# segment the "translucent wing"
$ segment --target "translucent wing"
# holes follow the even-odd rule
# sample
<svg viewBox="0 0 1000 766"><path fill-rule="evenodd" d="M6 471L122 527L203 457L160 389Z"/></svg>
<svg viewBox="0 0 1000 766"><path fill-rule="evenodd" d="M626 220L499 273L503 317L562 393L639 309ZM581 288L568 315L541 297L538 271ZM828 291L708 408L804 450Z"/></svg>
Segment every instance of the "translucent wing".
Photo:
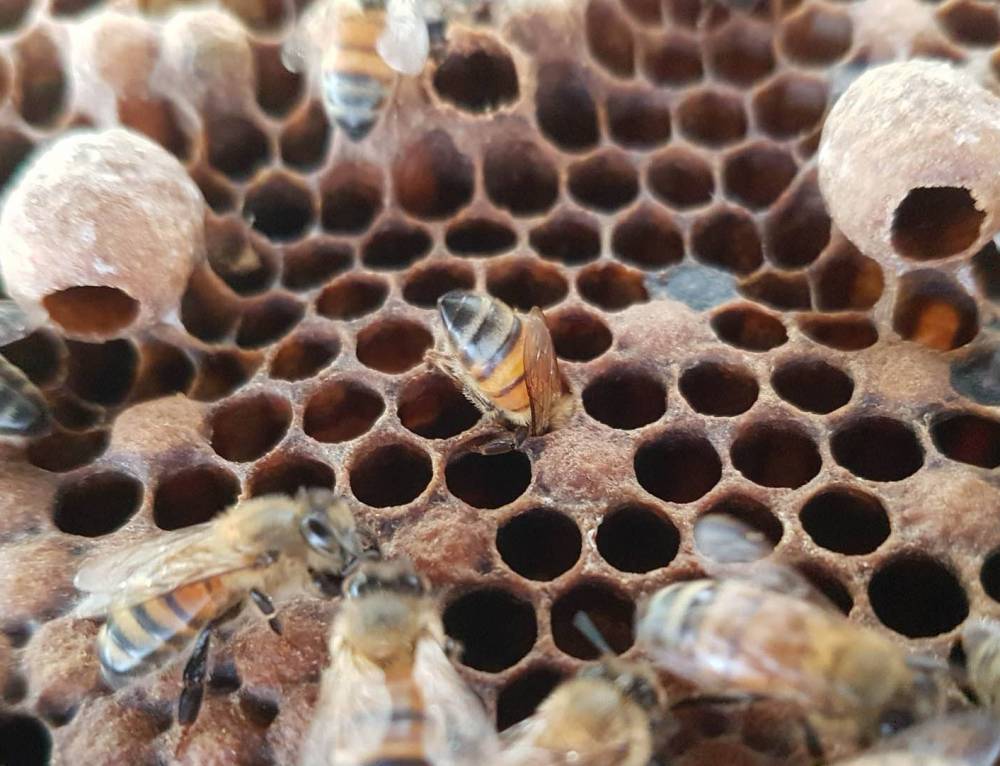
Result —
<svg viewBox="0 0 1000 766"><path fill-rule="evenodd" d="M423 70L430 51L430 41L426 23L422 15L417 11L416 0L388 0L386 28L376 43L377 52L390 67L404 75L415 76Z"/></svg>
<svg viewBox="0 0 1000 766"><path fill-rule="evenodd" d="M541 311L536 307L527 315L522 317L524 329L524 360L525 380L532 412L532 435L543 434L550 426L554 405L561 393L561 383L552 339Z"/></svg>
<svg viewBox="0 0 1000 766"><path fill-rule="evenodd" d="M502 733L501 738L503 750L497 766L602 766L626 763L627 747L619 741L607 742L586 753L562 750L557 751L536 744L538 736L546 724L538 713Z"/></svg>
<svg viewBox="0 0 1000 766"><path fill-rule="evenodd" d="M935 719L908 729L887 739L870 753L844 763L843 766L878 766L882 764L895 764L908 763L932 766L948 764L964 766L992 766L1000 754L1000 727L989 714L978 710L958 713ZM912 756L911 760L895 759L888 756L906 754Z"/></svg>
<svg viewBox="0 0 1000 766"><path fill-rule="evenodd" d="M11 343L24 337L31 333L34 328L26 313L13 300L4 299L0 301L0 345Z"/></svg>

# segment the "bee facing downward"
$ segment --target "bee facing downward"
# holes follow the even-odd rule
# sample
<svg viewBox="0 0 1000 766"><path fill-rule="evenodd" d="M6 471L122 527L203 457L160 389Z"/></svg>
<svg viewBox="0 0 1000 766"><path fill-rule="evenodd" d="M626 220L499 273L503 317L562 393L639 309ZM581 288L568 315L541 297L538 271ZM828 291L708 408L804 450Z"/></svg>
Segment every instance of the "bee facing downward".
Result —
<svg viewBox="0 0 1000 766"><path fill-rule="evenodd" d="M486 452L497 452L512 449L527 437L540 435L562 424L570 414L573 399L563 389L552 339L541 311L536 307L527 315L517 313L500 300L477 292L456 290L443 295L437 302L445 333L448 350L428 350L426 360L461 385L465 394L480 410L505 422L515 432L493 440L482 449Z"/></svg>
<svg viewBox="0 0 1000 766"><path fill-rule="evenodd" d="M269 495L238 503L214 519L98 559L79 570L73 583L87 596L76 609L77 617L107 616L97 638L97 654L105 679L114 687L172 661L191 644L195 645L184 671L184 688L179 701L178 720L184 725L194 722L201 704L211 628L249 596L278 634L281 630L268 592L302 584L310 575L321 587L329 577L339 578L363 551L353 516L346 505L327 490L302 489L294 499L283 495Z"/></svg>
<svg viewBox="0 0 1000 766"><path fill-rule="evenodd" d="M46 404L41 394L23 372L4 358L0 356L0 435L28 437L41 435L51 427L51 421ZM0 303L0 345L11 343L29 334L31 330L27 317L14 301L4 298Z"/></svg>

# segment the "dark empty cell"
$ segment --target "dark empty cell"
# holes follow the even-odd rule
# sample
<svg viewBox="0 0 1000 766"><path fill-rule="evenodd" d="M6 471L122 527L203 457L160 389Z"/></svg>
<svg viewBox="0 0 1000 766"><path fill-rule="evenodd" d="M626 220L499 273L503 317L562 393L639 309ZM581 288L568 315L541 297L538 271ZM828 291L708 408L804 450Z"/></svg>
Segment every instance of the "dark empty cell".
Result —
<svg viewBox="0 0 1000 766"><path fill-rule="evenodd" d="M721 78L740 86L748 86L770 74L775 66L773 46L773 30L769 24L752 21L745 17L735 18L712 33L708 40L706 48L709 69Z"/></svg>
<svg viewBox="0 0 1000 766"><path fill-rule="evenodd" d="M811 308L811 296L807 276L802 273L784 273L764 268L739 283L739 291L745 297L758 303L783 311L807 310Z"/></svg>
<svg viewBox="0 0 1000 766"><path fill-rule="evenodd" d="M399 220L385 222L375 230L363 245L361 254L362 262L367 266L374 269L396 270L405 269L428 254L432 245L431 235L421 227L411 225Z"/></svg>
<svg viewBox="0 0 1000 766"><path fill-rule="evenodd" d="M669 519L655 510L642 506L626 506L617 509L604 516L596 532L596 545L599 553L610 565L621 571L633 573L644 573L667 566L677 555L680 543L679 532Z"/></svg>
<svg viewBox="0 0 1000 766"><path fill-rule="evenodd" d="M174 530L205 522L235 503L240 493L240 481L228 471L212 464L186 467L160 478L154 493L153 508L153 519L158 527L165 530Z"/></svg>
<svg viewBox="0 0 1000 766"><path fill-rule="evenodd" d="M955 628L969 615L968 599L958 580L952 572L934 559L919 555L896 557L882 565L872 578L868 588L869 599L876 616L889 628L909 638L919 638L939 635Z"/></svg>
<svg viewBox="0 0 1000 766"><path fill-rule="evenodd" d="M311 377L330 364L340 352L340 341L335 335L301 334L292 337L281 344L270 363L270 377L286 380L296 381Z"/></svg>
<svg viewBox="0 0 1000 766"><path fill-rule="evenodd" d="M0 30L5 32L14 30L21 24L33 4L28 0L5 0L0 6Z"/></svg>
<svg viewBox="0 0 1000 766"><path fill-rule="evenodd" d="M710 202L714 192L714 180L711 166L698 154L682 147L671 147L654 156L649 162L646 178L650 191L671 207L682 209L700 206Z"/></svg>
<svg viewBox="0 0 1000 766"><path fill-rule="evenodd" d="M537 638L537 625L533 607L529 603L506 591L495 588L486 588L467 592L448 604L443 613L442 620L446 633L462 647L460 661L466 666L494 674L514 665L531 651Z"/></svg>
<svg viewBox="0 0 1000 766"><path fill-rule="evenodd" d="M245 308L239 322L236 338L237 345L244 348L257 348L268 345L286 335L303 318L304 306L289 296L276 295L256 301Z"/></svg>
<svg viewBox="0 0 1000 766"><path fill-rule="evenodd" d="M771 385L781 398L806 411L827 414L847 404L853 395L854 385L852 378L844 371L820 359L794 358L779 364L772 374Z"/></svg>
<svg viewBox="0 0 1000 766"><path fill-rule="evenodd" d="M369 430L384 410L384 404L378 393L359 383L349 380L339 380L326 383L308 399L303 416L303 429L306 434L319 441L334 443L346 441L356 438Z"/></svg>
<svg viewBox="0 0 1000 766"><path fill-rule="evenodd" d="M641 273L613 263L603 263L587 267L579 273L577 280L577 288L581 296L589 302L609 311L615 311L624 309L634 304L647 301L649 297Z"/></svg>
<svg viewBox="0 0 1000 766"><path fill-rule="evenodd" d="M83 400L103 405L114 405L123 402L133 385L138 364L138 353L133 344L125 340L115 340L102 343L88 343L67 340L68 361L66 386Z"/></svg>
<svg viewBox="0 0 1000 766"><path fill-rule="evenodd" d="M453 253L464 256L485 256L497 254L511 249L517 244L517 233L505 224L485 218L470 218L460 220L449 226L445 234L445 246Z"/></svg>
<svg viewBox="0 0 1000 766"><path fill-rule="evenodd" d="M644 24L655 25L659 25L662 21L662 9L660 0L622 0L623 7L638 21Z"/></svg>
<svg viewBox="0 0 1000 766"><path fill-rule="evenodd" d="M620 89L612 92L607 99L607 112L609 129L612 137L617 143L630 148L648 148L669 141L671 130L670 112L665 98L655 90Z"/></svg>
<svg viewBox="0 0 1000 766"><path fill-rule="evenodd" d="M880 416L863 416L850 421L836 430L831 439L831 448L834 459L840 464L859 477L875 481L899 481L915 473L923 464L924 458L923 449L910 426L900 421Z"/></svg>
<svg viewBox="0 0 1000 766"><path fill-rule="evenodd" d="M568 361L582 362L589 361L601 355L610 348L613 338L610 330L601 318L587 311L580 309L569 309L547 318L557 356Z"/></svg>
<svg viewBox="0 0 1000 766"><path fill-rule="evenodd" d="M545 308L561 301L568 293L568 285L556 267L534 259L520 258L493 265L487 272L486 285L488 292L514 308L527 312L534 306Z"/></svg>
<svg viewBox="0 0 1000 766"><path fill-rule="evenodd" d="M974 401L986 405L1000 405L1000 349L987 345L970 354L964 358L955 360L951 366L950 381L954 390Z"/></svg>
<svg viewBox="0 0 1000 766"><path fill-rule="evenodd" d="M0 106L5 102L9 95L13 77L10 63L5 55L0 55ZM0 21L1 26L3 21Z"/></svg>
<svg viewBox="0 0 1000 766"><path fill-rule="evenodd" d="M935 447L948 458L965 463L991 469L1000 466L1000 421L967 412L951 412L937 416L931 427L931 434Z"/></svg>
<svg viewBox="0 0 1000 766"><path fill-rule="evenodd" d="M193 399L203 401L213 401L228 395L246 383L252 377L260 363L260 355L255 353L224 351L218 351L203 354L198 363L198 371L193 389L189 394Z"/></svg>
<svg viewBox="0 0 1000 766"><path fill-rule="evenodd" d="M403 319L385 319L373 322L358 333L356 340L356 352L358 360L368 367L389 374L401 373L417 365L423 360L424 354L433 344L433 336L423 325Z"/></svg>
<svg viewBox="0 0 1000 766"><path fill-rule="evenodd" d="M207 120L204 127L204 139L208 162L214 168L234 180L244 180L249 178L261 167L267 164L271 158L271 149L268 137L254 121L237 115L213 114Z"/></svg>
<svg viewBox="0 0 1000 766"><path fill-rule="evenodd" d="M559 174L548 153L542 148L527 140L513 140L493 143L486 148L483 171L485 188L490 199L498 206L509 210L516 215L534 215L546 212L556 201L559 191Z"/></svg>
<svg viewBox="0 0 1000 766"><path fill-rule="evenodd" d="M670 34L647 43L641 57L641 70L651 82L661 86L677 86L684 85L700 80L703 74L701 51L698 41L684 34Z"/></svg>
<svg viewBox="0 0 1000 766"><path fill-rule="evenodd" d="M273 116L282 117L287 114L298 101L302 94L304 79L302 74L289 71L282 61L282 45L273 43L265 43L255 38L252 43L254 58L257 102L265 112Z"/></svg>
<svg viewBox="0 0 1000 766"><path fill-rule="evenodd" d="M681 101L677 108L677 118L683 133L695 142L712 147L717 147L739 141L745 136L747 129L747 119L740 96L734 93L708 89L702 89L689 95Z"/></svg>
<svg viewBox="0 0 1000 766"><path fill-rule="evenodd" d="M854 246L845 241L819 262L812 270L817 308L822 311L865 310L875 305L884 290L884 278L882 270L877 262L860 253Z"/></svg>
<svg viewBox="0 0 1000 766"><path fill-rule="evenodd" d="M253 228L272 240L279 241L293 240L303 235L315 220L315 205L311 192L302 183L283 173L274 172L249 188L246 193L243 208L243 216L249 220Z"/></svg>
<svg viewBox="0 0 1000 766"><path fill-rule="evenodd" d="M967 189L959 187L920 187L911 190L895 210L891 227L893 248L905 257L919 261L932 260L960 253L970 247L979 238L980 228L987 215L977 207L976 201Z"/></svg>
<svg viewBox="0 0 1000 766"><path fill-rule="evenodd" d="M585 410L593 418L611 427L625 430L638 428L658 420L666 410L666 389L660 381L644 372L625 368L613 368L591 381L583 391L582 399Z"/></svg>
<svg viewBox="0 0 1000 766"><path fill-rule="evenodd" d="M764 352L782 345L788 340L787 332L781 321L775 316L750 307L738 306L722 310L711 318L711 327L721 340L730 345L752 351Z"/></svg>
<svg viewBox="0 0 1000 766"><path fill-rule="evenodd" d="M190 389L195 377L195 367L190 355L171 345L148 339L143 345L140 354L140 362L135 385L131 392L130 401L134 402L154 399L176 393L185 393ZM87 426L93 424L88 421Z"/></svg>
<svg viewBox="0 0 1000 766"><path fill-rule="evenodd" d="M684 255L684 245L682 236L672 217L660 208L650 205L643 205L632 212L618 223L612 233L611 248L615 256L640 268L662 269L681 261Z"/></svg>
<svg viewBox="0 0 1000 766"><path fill-rule="evenodd" d="M350 470L350 484L356 498L363 503L378 508L404 505L414 500L426 489L432 478L432 467L430 458L423 450L406 443L394 443L377 447L366 452L361 458L356 460Z"/></svg>
<svg viewBox="0 0 1000 766"><path fill-rule="evenodd" d="M1000 250L992 239L972 259L973 273L979 293L992 302L1000 304ZM0 184L2 184L2 175L0 175Z"/></svg>
<svg viewBox="0 0 1000 766"><path fill-rule="evenodd" d="M571 569L579 559L582 547L582 538L576 523L569 517L559 512L543 509L536 509L519 514L502 525L497 532L496 546L504 562L515 572L528 579L542 581L553 580Z"/></svg>
<svg viewBox="0 0 1000 766"><path fill-rule="evenodd" d="M718 561L731 562L741 560L732 555L733 549L721 550L712 535L713 528L718 530L718 526L709 523L723 517L729 517L725 521L731 522L722 529L732 530L731 520L735 520L742 526L762 535L764 540L757 539L750 541L756 550L773 549L782 539L784 532L783 525L776 515L762 502L743 494L733 493L713 502L697 520L694 529L695 544L699 551ZM745 555L746 547L739 552Z"/></svg>
<svg viewBox="0 0 1000 766"><path fill-rule="evenodd" d="M72 431L80 432L95 426L104 419L104 409L98 406L88 404L67 392L59 392L48 398L50 413L62 428ZM193 368L189 366L188 371L193 374Z"/></svg>
<svg viewBox="0 0 1000 766"><path fill-rule="evenodd" d="M568 150L583 150L596 144L599 138L597 109L589 90L589 84L583 70L573 62L559 61L543 64L539 70L535 97L536 113L539 126L544 134L560 148Z"/></svg>
<svg viewBox="0 0 1000 766"><path fill-rule="evenodd" d="M991 598L995 601L1000 602L1000 549L988 555L984 561L980 574L980 579L985 592Z"/></svg>
<svg viewBox="0 0 1000 766"><path fill-rule="evenodd" d="M31 152L34 146L31 140L11 128L2 128L0 132L0 190L2 190Z"/></svg>
<svg viewBox="0 0 1000 766"><path fill-rule="evenodd" d="M814 317L802 317L799 321L800 328L805 335L816 342L835 349L848 351L864 349L873 345L878 341L878 332L871 320L866 317Z"/></svg>
<svg viewBox="0 0 1000 766"><path fill-rule="evenodd" d="M708 360L697 363L683 371L679 380L679 390L694 410L700 413L714 416L729 417L741 414L751 408L756 401L759 393L759 386L750 370L741 365L719 361Z"/></svg>
<svg viewBox="0 0 1000 766"><path fill-rule="evenodd" d="M46 385L54 381L61 367L62 348L55 336L45 331L39 330L21 339L1 347L0 352L9 361L20 369L37 386Z"/></svg>
<svg viewBox="0 0 1000 766"><path fill-rule="evenodd" d="M762 486L796 488L805 485L818 474L822 466L822 460L817 446L811 437L798 426L790 422L764 422L749 426L733 442L730 453L733 464L748 479Z"/></svg>
<svg viewBox="0 0 1000 766"><path fill-rule="evenodd" d="M109 442L109 432L101 430L97 430L81 433L57 431L31 442L27 448L28 461L33 465L49 472L68 472L94 461L105 451Z"/></svg>
<svg viewBox="0 0 1000 766"><path fill-rule="evenodd" d="M453 437L472 427L480 418L481 413L463 394L449 378L438 374L432 374L410 379L400 393L397 414L403 426L419 436L432 439Z"/></svg>
<svg viewBox="0 0 1000 766"><path fill-rule="evenodd" d="M764 239L768 258L779 267L791 269L801 268L813 262L825 248L830 239L831 225L818 185L815 172L809 172L783 197L769 214L764 225Z"/></svg>
<svg viewBox="0 0 1000 766"><path fill-rule="evenodd" d="M960 44L972 46L992 46L1000 42L1000 21L995 4L991 2L981 2L977 0L959 0L942 6L936 13L937 19L954 41Z"/></svg>
<svg viewBox="0 0 1000 766"><path fill-rule="evenodd" d="M229 182L213 169L205 165L199 165L187 169L192 179L197 184L206 203L213 212L220 215L233 211L236 205L235 195L236 191Z"/></svg>
<svg viewBox="0 0 1000 766"><path fill-rule="evenodd" d="M9 715L0 716L0 761L7 766L43 766L50 763L52 744L51 736L46 727L40 720L26 715ZM0 23L4 20L0 11Z"/></svg>
<svg viewBox="0 0 1000 766"><path fill-rule="evenodd" d="M601 231L599 221L591 215L576 211L562 210L547 218L545 222L529 231L529 243L544 258L561 262L568 266L578 265L596 259L601 253Z"/></svg>
<svg viewBox="0 0 1000 766"><path fill-rule="evenodd" d="M517 100L519 93L518 77L514 61L502 44L490 37L478 36L471 39L463 39L461 43L449 45L448 54L434 72L433 83L435 89L441 98L463 110L478 113L496 109Z"/></svg>
<svg viewBox="0 0 1000 766"><path fill-rule="evenodd" d="M248 692L244 692L239 695L239 706L244 718L254 726L265 730L273 723L280 711L279 702Z"/></svg>
<svg viewBox="0 0 1000 766"><path fill-rule="evenodd" d="M613 74L622 77L631 77L634 72L635 41L628 23L619 12L617 3L610 0L590 0L586 10L585 18L587 42L592 56L607 70Z"/></svg>
<svg viewBox="0 0 1000 766"><path fill-rule="evenodd" d="M164 99L132 98L123 98L118 101L117 107L119 123L146 136L160 145L183 162L189 158L192 148L192 139L185 128L182 115L178 109L171 101Z"/></svg>
<svg viewBox="0 0 1000 766"><path fill-rule="evenodd" d="M786 54L793 60L800 63L813 66L831 65L845 55L851 47L852 37L852 23L845 9L809 3L803 6L792 15L785 18L780 33L781 46Z"/></svg>
<svg viewBox="0 0 1000 766"><path fill-rule="evenodd" d="M247 237L244 222L235 217L207 217L205 224L205 245L207 262L218 277L224 281L234 292L243 295L255 294L267 289L274 280L277 258L275 253L258 238L252 241Z"/></svg>
<svg viewBox="0 0 1000 766"><path fill-rule="evenodd" d="M589 639L576 628L573 622L577 614L582 612L591 620L613 651L619 654L631 647L634 641L633 624L635 612L635 606L628 596L608 584L592 581L578 584L556 599L551 608L551 629L556 646L563 652L579 659L594 660L600 656L600 650L591 643Z"/></svg>
<svg viewBox="0 0 1000 766"><path fill-rule="evenodd" d="M895 305L893 311L893 328L901 337L940 351L947 351L963 346L975 338L979 330L978 312L975 301L951 276L934 269L922 269L905 273L899 279Z"/></svg>
<svg viewBox="0 0 1000 766"><path fill-rule="evenodd" d="M382 279L373 275L357 274L348 274L336 280L323 290L316 302L317 313L330 319L353 320L376 310L384 303L389 291L388 284Z"/></svg>
<svg viewBox="0 0 1000 766"><path fill-rule="evenodd" d="M289 248L284 252L283 282L286 287L292 290L305 290L323 284L336 275L350 268L353 259L350 247L322 237L316 237Z"/></svg>
<svg viewBox="0 0 1000 766"><path fill-rule="evenodd" d="M77 478L60 486L56 494L53 513L53 521L58 529L66 533L88 537L96 537L108 534L121 527L140 507L143 495L143 486L138 480L127 474L115 471L104 471Z"/></svg>
<svg viewBox="0 0 1000 766"><path fill-rule="evenodd" d="M422 269L411 270L403 286L403 298L410 303L425 308L434 308L440 296L450 291L458 289L472 289L475 284L475 273L470 267L461 263L437 263Z"/></svg>
<svg viewBox="0 0 1000 766"><path fill-rule="evenodd" d="M755 94L752 105L755 120L764 132L777 139L788 139L811 131L820 123L826 108L828 87L822 79L798 73L783 73L773 79Z"/></svg>
<svg viewBox="0 0 1000 766"><path fill-rule="evenodd" d="M25 37L21 38L14 46L15 68L17 73L13 95L13 103L26 122L33 125L42 126L53 123L63 111L67 85L58 48L44 26L38 26Z"/></svg>
<svg viewBox="0 0 1000 766"><path fill-rule="evenodd" d="M403 209L417 217L428 219L441 219L452 215L471 201L474 185L474 171L472 161L458 150L448 133L442 130L433 130L417 141L401 149L393 162L392 177L396 198Z"/></svg>
<svg viewBox="0 0 1000 766"><path fill-rule="evenodd" d="M701 434L678 430L667 432L638 446L634 458L634 470L640 485L653 495L668 502L689 503L700 498L719 482L722 472L721 460L710 442Z"/></svg>
<svg viewBox="0 0 1000 766"><path fill-rule="evenodd" d="M325 230L338 233L360 233L368 228L382 207L383 201L382 176L378 167L360 162L345 162L336 166L320 179L321 223Z"/></svg>
<svg viewBox="0 0 1000 766"><path fill-rule="evenodd" d="M754 209L765 208L772 204L790 184L796 173L796 164L791 155L777 145L766 142L758 142L736 149L725 157L723 169L723 184L726 195L737 202Z"/></svg>
<svg viewBox="0 0 1000 766"><path fill-rule="evenodd" d="M804 529L819 546L845 555L861 555L873 552L888 538L891 530L888 516L881 502L874 496L856 489L844 487L832 487L824 490L811 497L800 510L800 520Z"/></svg>
<svg viewBox="0 0 1000 766"><path fill-rule="evenodd" d="M638 194L639 188L637 171L626 155L614 150L606 150L571 164L568 173L568 188L573 197L581 204L606 213L613 212L631 203Z"/></svg>
<svg viewBox="0 0 1000 766"><path fill-rule="evenodd" d="M446 482L450 492L471 506L486 509L494 509L511 503L525 492L531 482L531 462L523 452L512 451L503 454L487 455L472 452L460 454L449 461L445 473Z"/></svg>
<svg viewBox="0 0 1000 766"><path fill-rule="evenodd" d="M212 447L221 457L234 462L245 462L257 459L272 449L284 436L291 422L291 406L286 399L262 393L257 393L227 401L214 410L209 419Z"/></svg>
<svg viewBox="0 0 1000 766"><path fill-rule="evenodd" d="M742 209L731 207L717 208L695 220L691 232L692 249L696 258L704 263L738 274L750 274L762 264L763 258L759 234L754 220Z"/></svg>
<svg viewBox="0 0 1000 766"><path fill-rule="evenodd" d="M496 724L498 731L502 731L524 720L533 714L541 702L547 698L563 679L563 675L559 671L543 666L529 670L518 676L499 691L496 706Z"/></svg>
<svg viewBox="0 0 1000 766"><path fill-rule="evenodd" d="M323 106L315 101L311 101L283 127L279 143L281 157L285 165L297 169L307 171L317 168L326 158L331 129Z"/></svg>
<svg viewBox="0 0 1000 766"><path fill-rule="evenodd" d="M293 496L303 487L316 487L333 489L336 482L333 468L325 462L305 456L292 454L280 454L257 466L249 481L250 496L259 496L278 493Z"/></svg>

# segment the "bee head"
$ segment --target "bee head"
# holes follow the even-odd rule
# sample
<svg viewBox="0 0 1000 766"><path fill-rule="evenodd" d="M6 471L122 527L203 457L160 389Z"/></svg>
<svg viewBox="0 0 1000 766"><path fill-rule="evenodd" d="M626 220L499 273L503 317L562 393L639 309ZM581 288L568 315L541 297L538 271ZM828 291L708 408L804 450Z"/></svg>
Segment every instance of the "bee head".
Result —
<svg viewBox="0 0 1000 766"><path fill-rule="evenodd" d="M582 677L596 678L608 682L618 689L619 693L648 713L656 712L661 707L661 693L659 684L653 675L644 671L642 666L614 657L607 657L601 661L580 671Z"/></svg>
<svg viewBox="0 0 1000 766"><path fill-rule="evenodd" d="M341 568L347 567L366 553L362 538L352 513L344 501L329 490L316 488L302 488L296 498L301 504L304 511L299 524L300 533L311 551L326 559L334 559L341 562Z"/></svg>
<svg viewBox="0 0 1000 766"><path fill-rule="evenodd" d="M430 590L427 581L414 570L409 562L401 560L381 561L367 560L361 562L345 582L343 590L345 598L356 600L378 593L384 593L413 598L421 598L427 596Z"/></svg>

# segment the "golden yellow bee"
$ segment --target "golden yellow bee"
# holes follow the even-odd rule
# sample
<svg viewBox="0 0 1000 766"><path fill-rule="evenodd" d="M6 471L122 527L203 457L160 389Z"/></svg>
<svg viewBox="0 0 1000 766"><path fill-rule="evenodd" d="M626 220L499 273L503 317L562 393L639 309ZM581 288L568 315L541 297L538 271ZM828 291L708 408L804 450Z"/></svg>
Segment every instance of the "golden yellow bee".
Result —
<svg viewBox="0 0 1000 766"><path fill-rule="evenodd" d="M426 360L460 384L466 396L485 413L501 420L514 430L513 438L509 434L492 441L482 448L488 452L508 450L518 446L526 437L540 435L563 424L571 412L572 398L564 393L552 339L541 311L536 306L528 315L518 314L500 300L478 292L455 290L445 294L437 302L445 333L448 350L428 350Z"/></svg>
<svg viewBox="0 0 1000 766"><path fill-rule="evenodd" d="M981 704L991 709L996 715L1000 715L1000 623L986 618L976 621L969 621L962 629L962 643L966 658L966 671L969 681Z"/></svg>
<svg viewBox="0 0 1000 766"><path fill-rule="evenodd" d="M51 420L44 398L23 372L4 358L0 356L0 435L29 437L41 435L51 428ZM29 334L32 328L25 313L11 299L0 300L0 345L11 343Z"/></svg>
<svg viewBox="0 0 1000 766"><path fill-rule="evenodd" d="M301 759L303 766L485 766L496 763L498 744L494 729L477 697L463 682L447 657L445 634L428 583L405 561L365 561L345 581L341 606L334 623L330 640L330 664L323 674L319 701Z"/></svg>
<svg viewBox="0 0 1000 766"><path fill-rule="evenodd" d="M870 752L841 763L841 766L993 766L1000 754L1000 726L996 719L983 711L967 711L936 718L918 725L887 739Z"/></svg>
<svg viewBox="0 0 1000 766"><path fill-rule="evenodd" d="M363 551L361 537L349 507L327 490L303 489L293 498L282 495L270 495L240 502L210 521L176 532L168 533L115 555L103 556L84 566L77 574L73 584L87 595L76 610L77 617L106 616L95 646L104 677L114 687L174 660L192 641L195 645L184 671L184 688L179 702L178 721L185 725L195 721L201 703L211 628L249 596L277 633L281 630L268 592L303 585L308 577L325 590L330 579L338 579Z"/></svg>

